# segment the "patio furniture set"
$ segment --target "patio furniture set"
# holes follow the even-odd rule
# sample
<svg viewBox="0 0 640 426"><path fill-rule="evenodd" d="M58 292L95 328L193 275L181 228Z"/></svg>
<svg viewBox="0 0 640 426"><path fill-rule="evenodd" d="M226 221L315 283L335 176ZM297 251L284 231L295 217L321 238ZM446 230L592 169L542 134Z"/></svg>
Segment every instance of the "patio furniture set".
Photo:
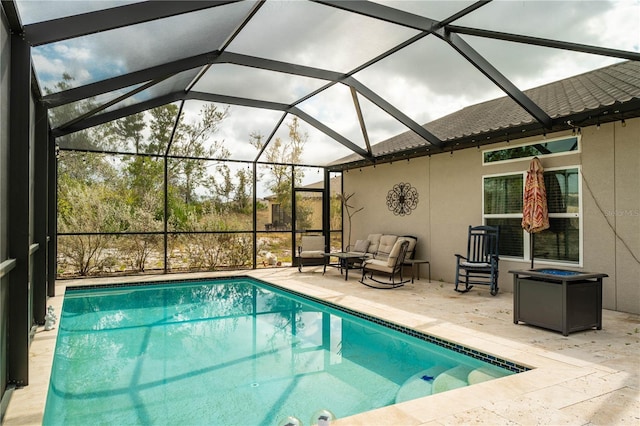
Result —
<svg viewBox="0 0 640 426"><path fill-rule="evenodd" d="M403 270L405 266L411 266L411 283L420 276L419 268L421 264L429 265L429 281L431 281L429 261L424 259L415 259L414 255L417 238L412 236L400 236L388 234L371 234L364 240L358 240L351 250L336 252L328 252L325 248L324 236L320 235L308 236L303 236L298 252L298 268L301 272L302 266L317 265L323 265L323 275L326 271L327 266L338 268L347 281L349 270L362 270L362 276L360 280L363 284L380 288L397 288L410 280L404 279ZM389 280L384 281L374 277L374 273L381 273L389 276ZM338 260L332 263L332 257ZM369 284L368 280L376 284Z"/></svg>
<svg viewBox="0 0 640 426"><path fill-rule="evenodd" d="M550 268L544 269L510 270L514 276L514 324L524 323L560 332L566 336L571 332L595 328L602 329L602 280L606 274ZM372 288L389 289L400 287L410 281L403 276L403 266L411 266L411 282L420 277L419 266L425 263L429 268L429 282L432 282L429 260L414 258L417 237L382 234L369 234L366 240L358 240L352 250L333 252L326 251L324 235L303 236L298 252L298 269L310 265L322 265L325 274L327 266L338 268L348 281L349 270L362 270L359 282ZM499 231L497 227L483 226L469 227L466 256L455 253L456 261L455 292L466 293L475 285L486 285L490 287L490 293L494 296L498 293ZM377 278L378 273L386 275L386 279Z"/></svg>

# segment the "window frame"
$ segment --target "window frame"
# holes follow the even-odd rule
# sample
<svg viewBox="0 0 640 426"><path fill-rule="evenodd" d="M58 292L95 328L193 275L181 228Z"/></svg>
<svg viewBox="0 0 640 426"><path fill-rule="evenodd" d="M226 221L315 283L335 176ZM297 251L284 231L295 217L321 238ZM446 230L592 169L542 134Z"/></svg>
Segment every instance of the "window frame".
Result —
<svg viewBox="0 0 640 426"><path fill-rule="evenodd" d="M554 259L543 259L535 258L535 263L539 264L560 266L577 267L582 267L584 259L584 233L583 200L582 175L582 169L581 165L574 165L560 166L545 168L544 172L549 172L576 169L578 176L578 212L553 213L549 213L549 218L578 218L578 234L579 238L578 245L578 262ZM511 176L522 175L523 185L523 193L526 180L527 170L519 172L506 172L483 175L481 180L482 192L482 223L487 226L487 219L512 219L517 218L522 219L522 213L488 214L485 213L485 179L506 176ZM515 261L531 263L530 240L531 234L522 229L523 237L523 257L520 257L501 254L500 257ZM517 159L520 161L525 159Z"/></svg>
<svg viewBox="0 0 640 426"><path fill-rule="evenodd" d="M582 144L581 140L582 136L580 134L576 135L570 135L547 139L539 140L532 142L523 143L504 146L500 148L488 149L482 151L482 166L489 166L501 164L505 164L522 161L529 161L535 157L542 158L550 158L570 155L581 154ZM550 143L571 138L576 138L577 146L577 150L546 154L542 154L530 156L487 162L485 160L485 156L487 153L524 147L544 143Z"/></svg>

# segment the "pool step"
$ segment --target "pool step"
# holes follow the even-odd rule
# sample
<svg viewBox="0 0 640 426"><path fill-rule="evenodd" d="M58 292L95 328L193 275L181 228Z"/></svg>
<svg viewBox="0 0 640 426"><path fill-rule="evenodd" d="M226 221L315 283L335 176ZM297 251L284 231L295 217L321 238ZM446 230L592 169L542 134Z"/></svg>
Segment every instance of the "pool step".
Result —
<svg viewBox="0 0 640 426"><path fill-rule="evenodd" d="M474 370L472 368L465 366L459 366L449 369L437 376L433 382L433 394L443 392L454 389L467 386L469 385L468 378L469 374Z"/></svg>
<svg viewBox="0 0 640 426"><path fill-rule="evenodd" d="M500 373L489 367L480 367L475 369L464 366L460 366L452 368L440 366L434 366L411 376L404 382L396 394L395 403L398 403L466 386L479 383L501 377Z"/></svg>
<svg viewBox="0 0 640 426"><path fill-rule="evenodd" d="M469 385L471 385L498 378L505 376L500 372L495 369L497 368L485 367L480 367L470 372L467 379Z"/></svg>
<svg viewBox="0 0 640 426"><path fill-rule="evenodd" d="M433 384L433 394L446 391L495 379L501 377L501 373L490 367L481 367L474 369L463 366L458 366L444 372L436 377Z"/></svg>
<svg viewBox="0 0 640 426"><path fill-rule="evenodd" d="M434 366L411 376L401 386L396 395L395 402L398 403L426 396L431 395L434 381L436 377L447 370L447 367L441 366Z"/></svg>

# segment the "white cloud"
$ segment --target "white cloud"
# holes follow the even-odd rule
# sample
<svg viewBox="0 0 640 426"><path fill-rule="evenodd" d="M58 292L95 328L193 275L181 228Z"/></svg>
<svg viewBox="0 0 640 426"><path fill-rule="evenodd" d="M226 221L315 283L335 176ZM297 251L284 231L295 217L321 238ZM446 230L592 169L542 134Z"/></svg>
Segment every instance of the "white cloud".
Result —
<svg viewBox="0 0 640 426"><path fill-rule="evenodd" d="M55 52L62 58L74 61L81 62L86 62L92 59L92 54L91 49L84 47L76 47L67 45L56 44L54 47Z"/></svg>
<svg viewBox="0 0 640 426"><path fill-rule="evenodd" d="M603 46L624 50L640 52L640 2L637 0L619 0L612 3L613 7L600 15L591 17L585 21L585 28L588 28L591 34L597 34ZM608 26L603 28L603 24Z"/></svg>

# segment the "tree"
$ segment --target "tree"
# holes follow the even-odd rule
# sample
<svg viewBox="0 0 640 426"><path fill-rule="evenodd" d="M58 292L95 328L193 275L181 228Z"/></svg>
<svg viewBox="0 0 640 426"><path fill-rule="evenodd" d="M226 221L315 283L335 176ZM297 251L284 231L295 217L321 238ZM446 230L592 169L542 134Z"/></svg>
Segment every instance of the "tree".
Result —
<svg viewBox="0 0 640 426"><path fill-rule="evenodd" d="M267 162L271 163L271 168L267 175L258 176L261 179L266 178L268 189L274 194L277 204L278 202L283 210L291 212L291 198L292 191L295 185L301 184L304 174L298 172L295 177L292 177L291 168L290 164L294 164L299 163L305 145L308 139L308 134L301 131L299 122L297 117L293 117L291 121L287 124L289 131L288 136L288 140L284 140L277 138L264 149L264 155ZM263 140L263 136L255 132L250 134L250 143L259 150L262 150L265 144Z"/></svg>
<svg viewBox="0 0 640 426"><path fill-rule="evenodd" d="M164 155L167 147L169 144L174 127L183 117L178 117L178 107L173 104L169 104L159 107L153 108L150 112L151 118L149 127L150 135L147 148L147 152L159 155ZM180 137L180 127L179 124L174 137Z"/></svg>
<svg viewBox="0 0 640 426"><path fill-rule="evenodd" d="M233 201L235 210L238 212L247 214L251 212L251 194L249 194L251 173L247 170L242 169L237 171L236 176L237 183L235 189Z"/></svg>
<svg viewBox="0 0 640 426"><path fill-rule="evenodd" d="M180 127L180 132L176 133L171 149L172 154L181 157L191 157L196 159L185 159L171 163L171 180L186 205L196 200L195 189L199 186L204 185L208 182L206 166L208 162L203 158L227 159L231 153L224 147L223 141L213 141L207 148L207 143L219 128L220 124L228 115L228 107L221 110L213 103L200 110L200 120L190 123L183 123Z"/></svg>
<svg viewBox="0 0 640 426"><path fill-rule="evenodd" d="M136 154L146 151L147 146L143 146L144 137L143 132L146 126L143 113L137 113L120 119L113 122L113 136L117 137L121 144L127 144L132 141Z"/></svg>

